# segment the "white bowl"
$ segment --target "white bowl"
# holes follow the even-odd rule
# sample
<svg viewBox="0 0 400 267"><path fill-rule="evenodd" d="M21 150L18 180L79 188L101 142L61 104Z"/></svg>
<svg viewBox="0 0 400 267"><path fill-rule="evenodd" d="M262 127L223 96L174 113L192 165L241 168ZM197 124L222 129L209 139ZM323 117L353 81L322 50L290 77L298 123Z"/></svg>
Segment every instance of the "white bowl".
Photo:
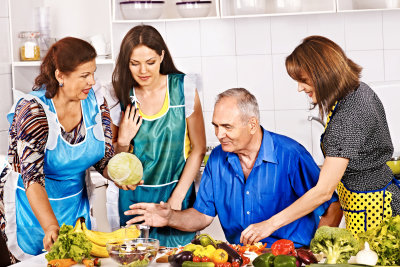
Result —
<svg viewBox="0 0 400 267"><path fill-rule="evenodd" d="M233 10L235 15L243 15L256 14L260 14L265 13L266 10L267 0L233 0Z"/></svg>
<svg viewBox="0 0 400 267"><path fill-rule="evenodd" d="M151 1L147 0L147 1L141 0L143 1L124 1L120 2L120 7L123 18L129 20L136 20L155 19L159 18L162 14L165 3L165 1Z"/></svg>
<svg viewBox="0 0 400 267"><path fill-rule="evenodd" d="M185 18L192 17L207 17L210 12L211 5L212 1L181 1L183 2L178 2L176 3L178 12L181 16Z"/></svg>

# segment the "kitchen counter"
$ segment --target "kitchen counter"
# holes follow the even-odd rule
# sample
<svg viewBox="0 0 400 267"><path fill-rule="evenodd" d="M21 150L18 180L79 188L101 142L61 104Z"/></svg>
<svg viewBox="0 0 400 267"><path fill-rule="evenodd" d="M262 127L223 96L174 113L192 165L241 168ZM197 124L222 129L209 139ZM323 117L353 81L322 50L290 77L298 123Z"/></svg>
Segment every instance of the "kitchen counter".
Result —
<svg viewBox="0 0 400 267"><path fill-rule="evenodd" d="M39 255L32 258L32 259L20 262L10 266L17 267L42 267L47 266L47 261L45 258L45 253ZM110 258L102 258L101 261L101 267L106 267L117 266L119 265ZM166 267L170 266L169 263L156 263L155 261L150 265L148 266L153 267ZM75 264L77 265L72 265L75 266L85 266L82 264Z"/></svg>

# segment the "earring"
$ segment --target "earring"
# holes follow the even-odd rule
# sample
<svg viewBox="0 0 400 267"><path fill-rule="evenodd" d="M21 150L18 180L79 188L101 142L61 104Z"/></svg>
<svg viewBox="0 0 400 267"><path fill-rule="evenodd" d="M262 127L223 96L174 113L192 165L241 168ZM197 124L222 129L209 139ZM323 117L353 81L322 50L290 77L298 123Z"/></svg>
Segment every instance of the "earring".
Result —
<svg viewBox="0 0 400 267"><path fill-rule="evenodd" d="M63 83L59 83L59 87L63 87Z"/></svg>

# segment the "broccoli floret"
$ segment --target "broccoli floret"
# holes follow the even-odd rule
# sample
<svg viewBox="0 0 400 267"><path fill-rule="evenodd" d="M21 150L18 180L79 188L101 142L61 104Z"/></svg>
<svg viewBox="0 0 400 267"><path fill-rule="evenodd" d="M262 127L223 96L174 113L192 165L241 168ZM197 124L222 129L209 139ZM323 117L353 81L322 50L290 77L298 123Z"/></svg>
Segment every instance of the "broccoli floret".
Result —
<svg viewBox="0 0 400 267"><path fill-rule="evenodd" d="M359 250L359 243L352 234L351 232L343 228L323 226L316 230L316 232L313 239L311 240L310 247L314 253L318 253L322 252L326 255L327 259L325 263L330 264L347 263L351 256L356 254Z"/></svg>

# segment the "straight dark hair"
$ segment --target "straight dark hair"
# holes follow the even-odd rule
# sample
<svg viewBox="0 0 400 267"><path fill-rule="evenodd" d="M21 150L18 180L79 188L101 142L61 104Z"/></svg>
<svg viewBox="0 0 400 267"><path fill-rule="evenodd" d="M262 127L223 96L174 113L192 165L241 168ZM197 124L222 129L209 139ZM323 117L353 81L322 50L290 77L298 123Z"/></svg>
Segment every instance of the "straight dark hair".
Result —
<svg viewBox="0 0 400 267"><path fill-rule="evenodd" d="M72 37L67 37L58 41L51 46L43 60L43 61L40 67L40 74L35 79L33 90L39 90L44 84L46 87L46 91L45 96L48 98L53 98L57 93L59 89L59 84L55 76L55 72L57 69L61 72L67 75L75 70L80 65L95 59L97 55L95 50L92 45L85 41L84 40Z"/></svg>
<svg viewBox="0 0 400 267"><path fill-rule="evenodd" d="M130 103L129 94L130 88L140 86L133 78L129 68L130 61L130 57L134 48L143 45L155 51L160 57L164 50L164 57L160 67L160 74L164 75L174 73L183 73L174 66L173 60L165 42L159 32L153 27L149 25L138 25L131 29L125 36L121 43L120 50L112 76L112 82L116 95L124 108Z"/></svg>
<svg viewBox="0 0 400 267"><path fill-rule="evenodd" d="M321 119L323 118L335 104L335 102L343 98L349 93L357 89L360 84L360 77L362 68L347 57L342 49L335 43L326 37L320 36L309 36L298 46L294 50L286 59L286 68L288 73L291 78L299 82L306 83L314 88L317 101L315 105L319 106Z"/></svg>

